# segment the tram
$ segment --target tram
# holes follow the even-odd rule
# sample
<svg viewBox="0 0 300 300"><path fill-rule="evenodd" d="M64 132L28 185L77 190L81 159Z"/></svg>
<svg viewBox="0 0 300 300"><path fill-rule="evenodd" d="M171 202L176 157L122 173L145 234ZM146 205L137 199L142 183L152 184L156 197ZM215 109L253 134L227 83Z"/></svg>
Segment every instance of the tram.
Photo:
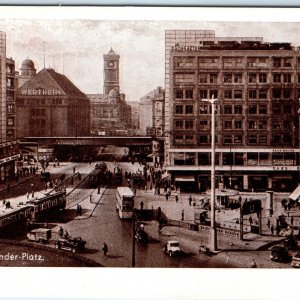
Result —
<svg viewBox="0 0 300 300"><path fill-rule="evenodd" d="M26 204L32 207L31 218L31 220L35 221L43 217L51 212L65 209L66 205L66 192L64 191L58 191L41 198L37 198L31 200Z"/></svg>
<svg viewBox="0 0 300 300"><path fill-rule="evenodd" d="M31 215L31 210L32 210L31 206L25 205L21 206L19 206L15 208L12 208L0 210L0 235L7 231L11 229L14 229L14 231L19 227L25 226L28 219Z"/></svg>
<svg viewBox="0 0 300 300"><path fill-rule="evenodd" d="M12 206L6 208L4 207L0 209L0 234L5 232L12 228L15 231L16 228L21 227L25 228L26 224L28 220L35 221L45 216L51 212L59 211L66 208L66 191L58 191L44 196L40 198L36 198L29 201L25 204L20 203L14 207Z"/></svg>

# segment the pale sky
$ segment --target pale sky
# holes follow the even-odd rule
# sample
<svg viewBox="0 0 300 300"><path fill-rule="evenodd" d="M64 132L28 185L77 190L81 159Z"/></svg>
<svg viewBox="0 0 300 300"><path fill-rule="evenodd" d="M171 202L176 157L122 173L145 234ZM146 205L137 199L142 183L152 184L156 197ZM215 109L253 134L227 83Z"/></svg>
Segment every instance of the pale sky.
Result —
<svg viewBox="0 0 300 300"><path fill-rule="evenodd" d="M229 36L261 36L267 42L290 42L296 46L300 45L300 23L268 23L250 22L246 23L236 22L205 22L161 21L113 21L81 20L44 20L0 19L0 30L6 32L7 42L7 57L12 57L16 63L16 67L18 71L24 59L29 58L33 60L38 71L44 67L44 44L45 52L46 67L52 67L57 71L65 74L83 93L103 93L103 57L112 47L116 53L120 55L120 91L126 94L126 99L130 101L137 101L143 96L159 86L164 86L164 30L169 29L204 29L215 30L216 36L224 37Z"/></svg>

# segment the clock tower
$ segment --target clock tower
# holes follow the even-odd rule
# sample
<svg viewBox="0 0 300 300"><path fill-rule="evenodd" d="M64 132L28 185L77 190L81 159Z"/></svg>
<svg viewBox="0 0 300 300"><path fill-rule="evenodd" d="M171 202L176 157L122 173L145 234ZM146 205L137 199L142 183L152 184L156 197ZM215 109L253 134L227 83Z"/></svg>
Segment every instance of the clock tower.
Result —
<svg viewBox="0 0 300 300"><path fill-rule="evenodd" d="M104 59L104 84L103 93L107 95L109 94L112 89L116 90L119 94L120 90L119 83L119 62L120 56L114 53L112 47L108 53L103 55Z"/></svg>

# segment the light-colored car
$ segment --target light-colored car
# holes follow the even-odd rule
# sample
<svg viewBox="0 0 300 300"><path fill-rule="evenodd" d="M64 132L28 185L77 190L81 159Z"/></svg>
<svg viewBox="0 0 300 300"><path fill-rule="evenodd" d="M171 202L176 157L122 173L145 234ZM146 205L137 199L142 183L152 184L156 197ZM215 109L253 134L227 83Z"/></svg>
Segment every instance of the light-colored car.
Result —
<svg viewBox="0 0 300 300"><path fill-rule="evenodd" d="M293 255L291 265L292 267L299 268L300 266L300 252L297 252L297 253Z"/></svg>
<svg viewBox="0 0 300 300"><path fill-rule="evenodd" d="M172 256L176 255L180 255L181 251L179 244L179 242L175 240L170 240L169 242L168 240L163 249L163 251L171 257Z"/></svg>
<svg viewBox="0 0 300 300"><path fill-rule="evenodd" d="M28 240L43 243L48 243L51 237L51 229L43 228L39 228L37 229L31 230L27 235Z"/></svg>

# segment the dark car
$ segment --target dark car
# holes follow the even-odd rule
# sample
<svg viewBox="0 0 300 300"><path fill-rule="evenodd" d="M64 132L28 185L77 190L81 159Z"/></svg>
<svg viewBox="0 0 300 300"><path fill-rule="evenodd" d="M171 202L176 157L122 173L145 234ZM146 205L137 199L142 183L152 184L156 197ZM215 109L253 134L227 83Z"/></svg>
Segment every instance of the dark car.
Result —
<svg viewBox="0 0 300 300"><path fill-rule="evenodd" d="M285 246L283 246L277 245L279 246L274 246L271 248L271 252L270 257L272 261L280 262L284 262L284 261L288 260L289 257L288 250Z"/></svg>
<svg viewBox="0 0 300 300"><path fill-rule="evenodd" d="M51 176L50 172L44 172L42 171L40 175L40 180L43 181L50 181L51 177Z"/></svg>
<svg viewBox="0 0 300 300"><path fill-rule="evenodd" d="M135 233L135 238L137 242L144 243L144 244L148 243L148 239L149 240L147 232L145 232L145 231L141 229L137 229Z"/></svg>
<svg viewBox="0 0 300 300"><path fill-rule="evenodd" d="M55 246L57 249L61 249L65 250L70 251L73 253L76 253L85 249L86 241L84 241L81 237L78 237L74 238L61 238L56 241Z"/></svg>
<svg viewBox="0 0 300 300"><path fill-rule="evenodd" d="M295 237L291 235L290 235L288 236L287 236L283 242L284 246L290 250L297 250L298 248L298 246L297 241Z"/></svg>

